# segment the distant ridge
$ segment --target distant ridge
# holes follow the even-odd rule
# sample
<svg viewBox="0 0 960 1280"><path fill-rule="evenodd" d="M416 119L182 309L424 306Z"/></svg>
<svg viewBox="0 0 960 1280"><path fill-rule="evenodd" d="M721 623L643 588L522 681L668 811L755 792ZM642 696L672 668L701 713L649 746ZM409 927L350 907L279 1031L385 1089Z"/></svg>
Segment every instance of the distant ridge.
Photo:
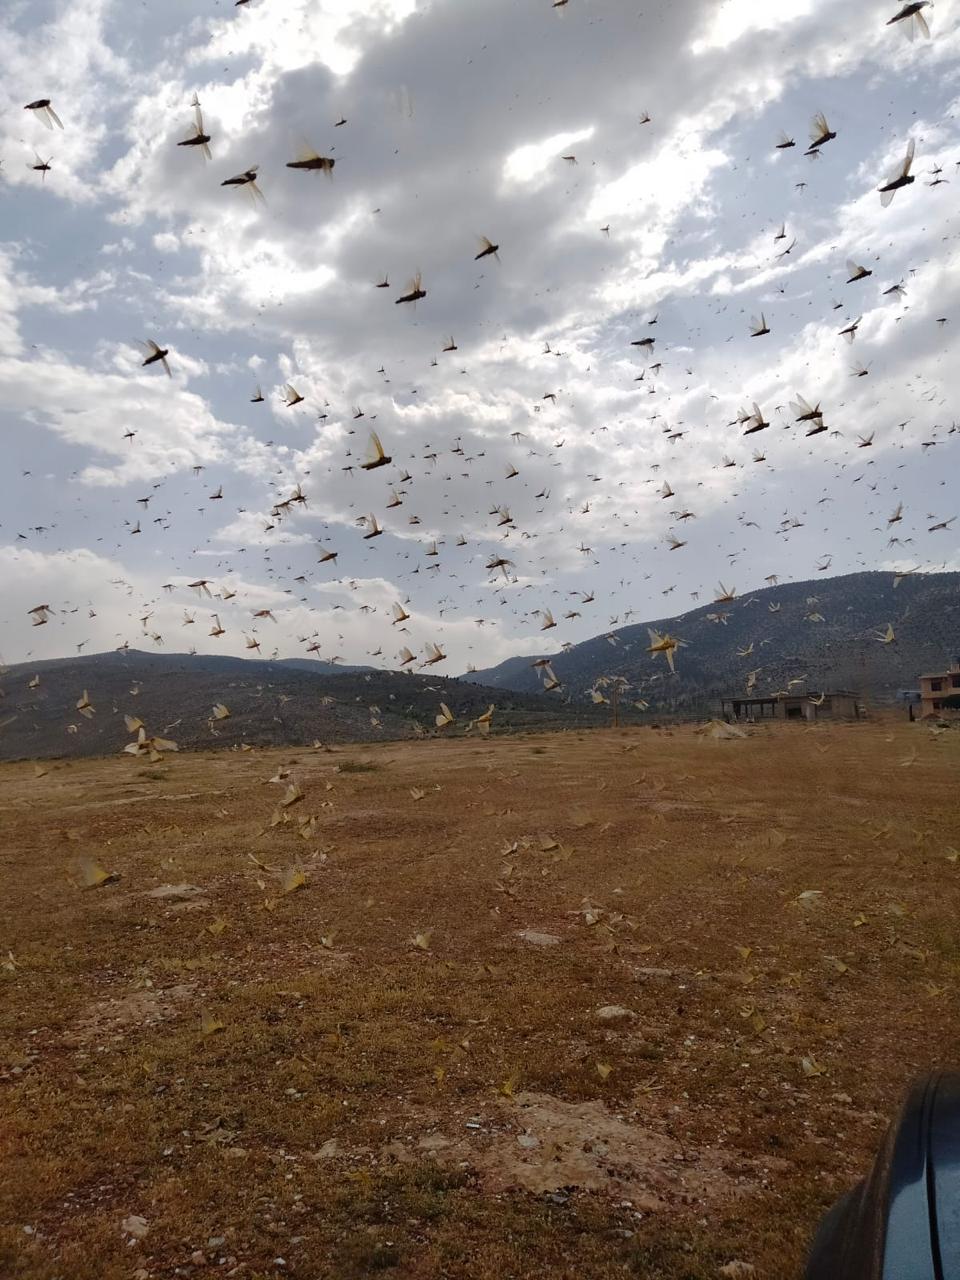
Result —
<svg viewBox="0 0 960 1280"><path fill-rule="evenodd" d="M375 671L380 669L364 665L353 665L303 657L289 657L269 660L274 664L324 675L354 674Z"/></svg>
<svg viewBox="0 0 960 1280"><path fill-rule="evenodd" d="M141 719L151 734L162 734L185 748L309 744L318 739L328 744L404 739L432 729L441 699L457 716L456 732L495 701L497 726L502 729L541 728L592 720L559 701L489 689L451 677L345 667L298 658L276 661L214 655L152 654L134 649L17 664L0 673L0 760L91 756L119 752L132 736L125 728L124 714ZM95 710L89 719L79 714L76 705L85 689ZM211 721L213 704L222 702L231 711L228 720ZM40 685L29 688L36 675Z"/></svg>
<svg viewBox="0 0 960 1280"><path fill-rule="evenodd" d="M610 630L560 653L545 649L460 678L345 666L300 657L272 660L201 654L160 654L126 650L17 664L0 670L0 760L110 754L130 740L122 716L142 718L151 733L161 733L188 747L359 742L407 738L432 729L441 699L455 712L458 729L494 702L499 729L578 727L609 722L609 708L594 705L589 693L603 676L623 676L631 687L622 701L626 719L715 714L720 697L745 690L748 673L755 672L756 694L772 692L799 678L811 688L848 688L877 703L892 702L898 690L915 687L919 672L941 669L960 653L960 573L909 575L895 589L890 572L872 572L765 587L723 604L705 603L686 613ZM647 626L682 639L672 677L662 655L649 655ZM548 655L563 688L544 694L532 660ZM96 711L90 720L79 715L75 705L85 688ZM217 701L230 707L230 719L211 723L211 709ZM876 638L891 622L896 642L885 646Z"/></svg>
<svg viewBox="0 0 960 1280"><path fill-rule="evenodd" d="M757 694L783 688L789 679L805 678L810 687L847 687L879 702L892 701L899 689L914 688L920 672L940 669L948 658L960 654L960 573L914 574L902 578L897 588L891 572L868 572L765 587L739 595L729 604L704 603L683 614L613 629L561 652L539 651L463 677L494 688L531 693L542 686L531 661L547 655L567 694L581 700L603 675L623 675L655 712L711 711L721 696L744 690L748 672L756 671ZM682 639L686 644L676 652L677 676L670 676L663 656L647 654L648 627ZM875 638L891 622L897 642L884 646ZM723 621L711 621L709 615L725 616Z"/></svg>

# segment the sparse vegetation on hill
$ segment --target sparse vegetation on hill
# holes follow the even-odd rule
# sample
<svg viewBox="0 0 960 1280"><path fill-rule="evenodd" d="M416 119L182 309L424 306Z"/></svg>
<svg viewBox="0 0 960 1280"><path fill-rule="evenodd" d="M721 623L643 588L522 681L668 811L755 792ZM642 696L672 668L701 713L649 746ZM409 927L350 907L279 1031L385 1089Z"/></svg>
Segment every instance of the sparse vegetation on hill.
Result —
<svg viewBox="0 0 960 1280"><path fill-rule="evenodd" d="M581 700L603 675L622 675L654 711L709 713L721 697L744 691L749 672L756 672L756 694L783 689L788 680L805 678L810 688L847 688L880 702L890 701L899 689L915 688L920 672L938 669L960 649L960 573L909 575L895 587L893 573L870 572L787 584L746 592L729 603L703 603L685 614L616 629L551 656L552 666L567 692ZM529 692L541 687L531 659L549 655L547 649L528 658L517 658L466 677L491 687ZM648 652L648 626L684 641L676 653L677 676L670 676L662 657L654 660ZM882 645L878 638L892 622L896 642Z"/></svg>
<svg viewBox="0 0 960 1280"><path fill-rule="evenodd" d="M176 741L182 747L307 744L317 740L336 743L401 739L432 731L441 700L447 703L455 716L454 735L495 702L498 729L543 728L600 722L604 717L535 695L488 689L448 677L356 668L334 674L313 671L309 661L276 662L204 655L158 655L127 651L12 666L0 678L0 759L89 756L120 751L130 739L123 716L139 717L151 732ZM86 689L93 709L89 716L79 713L76 705ZM225 705L230 717L218 721L211 715L215 704Z"/></svg>

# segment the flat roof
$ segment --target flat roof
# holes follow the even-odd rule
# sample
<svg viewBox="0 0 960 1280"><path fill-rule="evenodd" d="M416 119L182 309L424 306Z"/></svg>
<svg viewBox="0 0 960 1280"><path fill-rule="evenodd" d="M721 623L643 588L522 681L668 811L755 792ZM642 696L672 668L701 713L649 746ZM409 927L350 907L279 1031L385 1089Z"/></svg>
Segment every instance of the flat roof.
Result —
<svg viewBox="0 0 960 1280"><path fill-rule="evenodd" d="M859 696L855 691L843 690L815 690L811 689L800 693L785 693L781 691L762 696L730 695L721 696L721 701L727 702L754 703L782 701L795 698L801 700L811 697L846 697L855 698Z"/></svg>
<svg viewBox="0 0 960 1280"><path fill-rule="evenodd" d="M769 695L765 697L752 697L733 695L721 697L721 701L727 702L734 701L746 703L774 702L778 700L776 695Z"/></svg>
<svg viewBox="0 0 960 1280"><path fill-rule="evenodd" d="M921 675L917 678L920 680L933 679L943 679L949 676L960 675L960 667L954 667L946 671Z"/></svg>
<svg viewBox="0 0 960 1280"><path fill-rule="evenodd" d="M809 690L800 694L789 692L778 695L783 698L804 697L814 694L818 696L822 694L828 697L856 697L860 696L854 691L839 689L834 690Z"/></svg>

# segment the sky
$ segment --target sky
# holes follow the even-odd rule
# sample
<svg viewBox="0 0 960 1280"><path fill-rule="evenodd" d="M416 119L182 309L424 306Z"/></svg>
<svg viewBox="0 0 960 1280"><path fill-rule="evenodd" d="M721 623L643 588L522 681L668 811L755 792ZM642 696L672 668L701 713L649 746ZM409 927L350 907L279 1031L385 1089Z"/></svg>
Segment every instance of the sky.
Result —
<svg viewBox="0 0 960 1280"><path fill-rule="evenodd" d="M960 521L960 501L958 213L960 182L960 4L946 0L924 10L932 34L911 40L886 0L726 0L631 0L248 0L172 0L151 7L110 0L7 0L0 21L0 651L6 663L117 649L320 658L398 667L404 645L421 661L439 644L446 675L559 648L625 623L678 614L731 589L873 569L960 569ZM877 189L900 171L910 141L914 178L884 207ZM286 167L310 152L336 161L328 174ZM837 136L805 156L817 111ZM816 435L791 407L799 395L823 414ZM211 158L190 145L197 95ZM364 471L373 430L391 462ZM256 190L222 183L256 166ZM48 98L63 127L25 104ZM425 297L401 303L418 272ZM169 355L144 367L149 340ZM872 273L850 284L849 259Z"/></svg>

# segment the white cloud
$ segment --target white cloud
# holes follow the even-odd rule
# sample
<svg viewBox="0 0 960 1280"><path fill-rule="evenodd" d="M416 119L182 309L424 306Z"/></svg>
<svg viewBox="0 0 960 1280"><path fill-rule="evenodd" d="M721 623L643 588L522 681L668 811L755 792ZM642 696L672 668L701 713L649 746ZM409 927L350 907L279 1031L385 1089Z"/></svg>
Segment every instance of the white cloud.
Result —
<svg viewBox="0 0 960 1280"><path fill-rule="evenodd" d="M72 446L85 446L95 459L81 469L80 481L92 485L118 485L160 477L227 458L226 437L242 435L239 428L216 419L202 398L160 374L131 372L140 359L127 360L128 377L106 371L78 368L56 352L44 352L30 360L15 356L0 357L0 397L8 413L18 412L24 420L52 432ZM243 441L233 440L231 448L238 448Z"/></svg>
<svg viewBox="0 0 960 1280"><path fill-rule="evenodd" d="M556 134L540 142L524 144L512 151L506 158L503 165L503 177L507 182L528 183L540 178L550 166L564 163L563 154L572 154L577 144L592 139L596 129L591 126Z"/></svg>
<svg viewBox="0 0 960 1280"><path fill-rule="evenodd" d="M122 96L118 83L129 73L124 59L110 48L104 31L111 0L87 0L81 5L61 3L50 20L34 27L18 19L16 11L9 12L6 21L0 20L0 86L0 140L5 160L4 173L7 183L36 187L42 176L31 169L36 153L53 165L43 177L43 190L48 198L62 197L77 204L91 204L97 197L97 160L108 130L103 118L103 103L113 101L115 111ZM54 86L53 103L64 129L47 129L36 113L23 114L25 103L43 96L43 85L51 80Z"/></svg>
<svg viewBox="0 0 960 1280"><path fill-rule="evenodd" d="M411 600L415 641L449 644L453 669L543 644L533 609L567 610L573 589L596 591L596 605L557 629L558 641L588 637L631 608L652 617L735 566L744 581L772 570L804 577L828 550L838 572L889 555L881 515L904 496L917 553L928 551L922 511L947 509L942 489L960 440L947 426L956 397L952 185L926 187L935 160L947 169L960 141L947 91L960 57L951 4L939 5L934 40L908 47L866 1L792 0L778 7L684 0L641 15L633 4L488 4L253 3L175 22L161 9L52 0L39 23L24 7L5 21L3 142L14 228L0 258L0 409L11 428L2 535L16 528L63 585L88 579L112 634L139 633L138 609L153 609L167 648L182 636L183 583L206 571L243 585L222 614L239 653L254 601L272 601L280 621L257 632L284 653L318 629L325 651L353 659L397 641L384 613L394 592ZM910 136L917 137L917 182L883 210L875 188ZM23 110L41 65L67 129L51 136ZM780 411L797 392L822 401L832 433L809 438ZM816 162L802 157L807 117L822 106L839 133ZM286 168L305 142L337 160L330 179ZM199 93L213 158L179 147ZM137 336L168 344L173 378L141 366ZM42 641L18 616L0 623L2 642L13 654ZM731 419L756 398L772 427L748 438ZM372 426L395 461L369 473L359 465ZM255 163L265 204L220 184ZM24 163L39 140L57 148L43 188ZM497 581L484 568L493 550L512 559L517 582ZM428 294L415 308L395 301L417 269ZM847 255L874 268L868 283L845 285ZM83 618L67 614L50 633L63 647ZM367 542L357 519L373 511L386 532ZM747 321L762 308L772 333L751 340ZM271 514L299 483L308 505ZM797 135L796 149L773 151L781 126ZM305 397L291 410L279 398L287 380ZM478 258L480 234L500 245L499 258ZM902 276L909 292L902 303L881 293ZM318 566L317 543L337 549L338 563ZM690 542L674 554L663 541L671 527ZM852 348L837 332L863 313ZM781 260L780 222L797 246ZM133 601L108 576L135 582ZM667 478L677 502L657 496Z"/></svg>
<svg viewBox="0 0 960 1280"><path fill-rule="evenodd" d="M392 667L403 643L422 656L428 643L440 639L448 658L441 671L447 674L462 670L477 657L480 628L473 619L448 620L434 611L410 608L411 619L400 629L391 625L389 606L407 594L387 579L359 579L311 585L325 601L314 605L305 588L301 600L290 591L234 577L208 579L212 598L188 587L190 575L175 575L164 580L174 589L165 591L150 576L129 573L120 562L83 548L53 554L0 545L0 573L5 583L8 637L20 632L15 651L0 651L7 662L63 656L80 644L85 653L128 645L154 652L182 652L194 646L201 652L267 657L303 651L303 639L319 642L318 657ZM494 636L488 631L483 635L485 660L488 644L499 660L525 650L525 639ZM54 611L47 626L33 627L27 612L37 604L49 604ZM227 634L212 639L209 634L215 613ZM275 618L254 618L254 610L270 609ZM260 641L260 652L247 648L247 636Z"/></svg>
<svg viewBox="0 0 960 1280"><path fill-rule="evenodd" d="M234 55L240 43L274 74L292 71L320 62L334 72L343 75L353 69L361 53L360 47L371 31L387 32L416 11L416 0L327 0L321 8L307 0L287 0L282 8L267 4L256 5L212 25L208 42L193 55L197 63Z"/></svg>
<svg viewBox="0 0 960 1280"><path fill-rule="evenodd" d="M782 0L775 6L758 5L754 0L722 0L714 8L703 29L703 34L694 39L690 49L696 55L719 49L726 50L748 33L770 31L781 33L786 25L799 18L809 16L818 6L818 0ZM819 6L823 7L825 0L819 0Z"/></svg>

